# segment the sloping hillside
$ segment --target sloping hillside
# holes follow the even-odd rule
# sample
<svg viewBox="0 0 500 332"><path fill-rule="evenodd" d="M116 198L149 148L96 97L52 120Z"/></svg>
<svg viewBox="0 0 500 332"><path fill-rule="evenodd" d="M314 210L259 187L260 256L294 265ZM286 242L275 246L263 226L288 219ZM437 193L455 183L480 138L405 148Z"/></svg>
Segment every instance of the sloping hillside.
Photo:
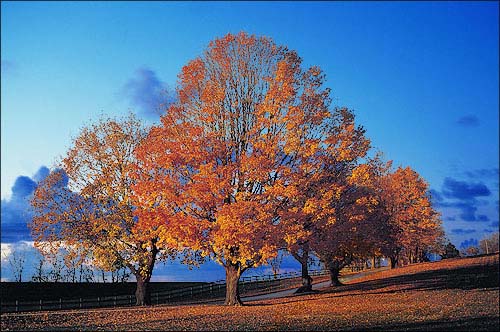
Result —
<svg viewBox="0 0 500 332"><path fill-rule="evenodd" d="M334 289L324 288L320 293L279 299L252 302L242 307L228 307L217 305L162 306L101 310L26 314L2 314L1 330L47 330L68 329L91 330L297 330L354 330L358 331L381 330L432 330L436 331L455 330L493 331L499 329L499 256L496 254L482 257L448 260L440 262L420 264L377 273L355 280L348 284Z"/></svg>

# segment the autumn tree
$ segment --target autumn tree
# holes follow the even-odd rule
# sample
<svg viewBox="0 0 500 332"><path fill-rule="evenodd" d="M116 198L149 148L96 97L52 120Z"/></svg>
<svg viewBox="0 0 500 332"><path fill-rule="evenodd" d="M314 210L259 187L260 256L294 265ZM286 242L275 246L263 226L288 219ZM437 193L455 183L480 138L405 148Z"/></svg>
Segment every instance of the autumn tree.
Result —
<svg viewBox="0 0 500 332"><path fill-rule="evenodd" d="M391 230L388 234L388 238L383 247L384 252L391 260L391 267L395 267L403 254L410 263L421 261L428 249L434 247L444 233L441 222L439 213L432 207L428 185L424 179L415 171L409 167L404 168L400 167L379 178L378 185L380 189L380 202L384 208L384 215L380 217L384 219Z"/></svg>
<svg viewBox="0 0 500 332"><path fill-rule="evenodd" d="M348 179L359 159L365 156L370 146L370 142L365 136L364 128L355 124L355 118L353 112L345 108L336 108L328 120L332 120L322 133L321 142L311 155L299 161L300 165L293 173L293 177L289 184L295 190L295 194L287 200L286 209L281 214L288 250L301 263L302 279L302 285L297 292L308 291L312 290L311 279L308 273L308 262L313 251L325 262L330 264L331 250L337 250L330 247L337 238L346 238L340 226L335 229L330 227L339 220L337 213L347 210L346 202L342 202L349 194L351 200L361 192L354 194L353 187Z"/></svg>
<svg viewBox="0 0 500 332"><path fill-rule="evenodd" d="M240 33L227 35L210 43L203 55L189 62L179 74L178 101L172 105L161 119L161 125L152 128L147 138L137 151L145 171L135 187L142 205L151 209L138 211L140 216L145 214L163 220L169 232L162 233L163 240L182 244L216 261L225 268L227 289L225 305L239 305L238 281L243 271L269 261L276 255L284 237L281 214L289 199L297 194L298 187L289 184L306 174L313 163L305 162L321 150L327 151L344 142L333 134L337 117L329 112L329 90L323 87L324 76L318 67L303 69L299 55L283 46L279 46L267 38Z"/></svg>
<svg viewBox="0 0 500 332"><path fill-rule="evenodd" d="M165 258L169 252L162 249L159 235L162 231L162 226L153 224L151 220L134 217L134 211L140 208L134 199L131 173L140 171L133 152L147 134L139 120L132 116L120 120L110 119L102 119L96 123L82 129L64 158L59 169L55 169L40 184L34 194L32 202L35 212L31 225L31 231L37 247L45 254L57 252L62 247L67 254L66 260L75 262L78 257L81 264L86 257L92 257L93 265L109 271L122 266L128 267L137 280L136 305L143 305L149 302L148 286L156 260Z"/></svg>
<svg viewBox="0 0 500 332"><path fill-rule="evenodd" d="M333 168L330 172L328 183L337 189L336 194L329 202L331 212L326 215L314 225L316 229L311 239L312 248L330 272L332 286L342 285L339 279L340 270L357 261L363 260L377 252L378 246L385 236L387 229L377 216L380 212L377 196L373 189L372 184L374 173L373 165L374 161L370 160L363 164L357 164L355 158L348 163L344 163Z"/></svg>

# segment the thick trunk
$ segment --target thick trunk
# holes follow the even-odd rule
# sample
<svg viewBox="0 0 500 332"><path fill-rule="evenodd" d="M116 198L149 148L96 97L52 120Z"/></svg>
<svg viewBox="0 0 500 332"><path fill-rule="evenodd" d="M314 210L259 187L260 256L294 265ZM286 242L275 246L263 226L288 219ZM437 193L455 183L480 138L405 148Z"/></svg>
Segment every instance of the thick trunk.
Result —
<svg viewBox="0 0 500 332"><path fill-rule="evenodd" d="M340 282L339 277L340 273L340 269L333 267L329 267L330 276L331 280L331 286L334 287L344 285Z"/></svg>
<svg viewBox="0 0 500 332"><path fill-rule="evenodd" d="M301 268L302 286L297 289L296 293L300 293L313 291L312 290L312 278L309 276L308 271L308 264L309 256L308 251L306 245L302 248L302 256L301 254L300 256L298 252L291 252L294 258L301 264Z"/></svg>
<svg viewBox="0 0 500 332"><path fill-rule="evenodd" d="M390 261L391 269L393 269L397 267L398 265L398 257L396 254L395 256L391 256L389 257Z"/></svg>
<svg viewBox="0 0 500 332"><path fill-rule="evenodd" d="M147 305L151 304L150 297L149 282L149 278L144 278L140 275L136 275L137 285L135 293L136 299L136 305L139 306Z"/></svg>
<svg viewBox="0 0 500 332"><path fill-rule="evenodd" d="M239 265L228 264L225 268L226 274L226 292L225 305L229 305L238 306L242 305L240 297L238 285L239 279L241 275L241 270Z"/></svg>
<svg viewBox="0 0 500 332"><path fill-rule="evenodd" d="M137 284L136 293L135 291L136 299L136 306L151 305L151 299L149 287L149 283L151 278L157 255L159 251L156 245L156 238L150 241L151 246L151 250L148 254L145 260L142 262L145 264L136 269L129 266L134 274L136 278Z"/></svg>
<svg viewBox="0 0 500 332"><path fill-rule="evenodd" d="M334 287L343 285L340 281L339 279L340 271L342 267L338 262L331 262L328 264L328 268L330 275L331 283L331 287Z"/></svg>
<svg viewBox="0 0 500 332"><path fill-rule="evenodd" d="M312 290L312 279L311 277L308 273L307 256L298 262L302 263L301 264L301 268L302 286L298 289L297 289L296 293L311 292Z"/></svg>

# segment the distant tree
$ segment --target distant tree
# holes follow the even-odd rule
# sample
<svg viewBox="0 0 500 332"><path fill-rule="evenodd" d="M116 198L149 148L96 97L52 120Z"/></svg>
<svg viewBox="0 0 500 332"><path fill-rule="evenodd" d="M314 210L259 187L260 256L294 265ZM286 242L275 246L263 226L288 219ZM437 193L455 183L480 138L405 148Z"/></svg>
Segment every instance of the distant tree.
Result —
<svg viewBox="0 0 500 332"><path fill-rule="evenodd" d="M384 207L386 220L391 229L384 249L385 253L391 260L391 267L396 267L400 255L404 254L407 262L412 263L420 261L426 252L435 246L444 233L439 213L432 206L428 190L428 185L422 177L415 171L408 167L404 168L399 167L393 172L382 177L380 182L381 188L380 194L381 203Z"/></svg>
<svg viewBox="0 0 500 332"><path fill-rule="evenodd" d="M45 269L44 271L44 267L46 264L46 260L45 256L41 256L37 261L37 265L36 263L35 268L34 274L32 277L32 281L37 282L47 282L48 278Z"/></svg>
<svg viewBox="0 0 500 332"><path fill-rule="evenodd" d="M53 282L60 282L64 281L64 258L58 255L54 255L50 257L49 256L48 262L49 264L48 281Z"/></svg>
<svg viewBox="0 0 500 332"><path fill-rule="evenodd" d="M11 268L12 274L13 272L14 281L18 282L22 282L22 279L26 257L26 253L24 251L14 248L11 252L8 257L8 262Z"/></svg>
<svg viewBox="0 0 500 332"><path fill-rule="evenodd" d="M480 252L485 254L494 253L499 251L499 232L495 232L489 236L482 239L479 243L479 250Z"/></svg>
<svg viewBox="0 0 500 332"><path fill-rule="evenodd" d="M463 251L466 256L475 256L479 254L480 253L480 249L476 246L473 246L473 245L464 249L464 251Z"/></svg>
<svg viewBox="0 0 500 332"><path fill-rule="evenodd" d="M455 246L454 244L449 241L444 245L444 246L442 255L441 253L440 255L442 259L445 259L458 257L460 256L460 252L459 251Z"/></svg>

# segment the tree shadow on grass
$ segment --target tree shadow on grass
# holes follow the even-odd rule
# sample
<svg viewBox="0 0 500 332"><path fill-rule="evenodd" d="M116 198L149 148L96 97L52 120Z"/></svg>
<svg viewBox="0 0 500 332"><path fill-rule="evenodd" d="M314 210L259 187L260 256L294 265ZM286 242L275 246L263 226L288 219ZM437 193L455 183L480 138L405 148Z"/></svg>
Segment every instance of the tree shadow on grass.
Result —
<svg viewBox="0 0 500 332"><path fill-rule="evenodd" d="M395 291L387 291L392 292L415 290L431 290L460 289L465 290L498 288L500 283L499 274L499 265L485 265L481 266L459 267L446 270L442 269L438 270L420 272L373 280L358 282L326 290L325 292L330 293L350 291L361 291L364 293L397 285L399 289Z"/></svg>
<svg viewBox="0 0 500 332"><path fill-rule="evenodd" d="M372 280L351 283L332 288L323 289L320 294L331 294L331 297L362 296L370 294L389 294L410 291L420 291L454 289L470 290L474 289L481 290L485 290L498 289L500 284L499 265L485 265L479 266L461 267L420 272ZM245 303L245 305L252 306L270 306L305 301L303 297L312 294L297 294L291 297L281 299L276 303ZM312 301L316 300L313 296L306 299ZM323 296L317 300L324 300L326 296ZM398 289L393 289L395 285Z"/></svg>

